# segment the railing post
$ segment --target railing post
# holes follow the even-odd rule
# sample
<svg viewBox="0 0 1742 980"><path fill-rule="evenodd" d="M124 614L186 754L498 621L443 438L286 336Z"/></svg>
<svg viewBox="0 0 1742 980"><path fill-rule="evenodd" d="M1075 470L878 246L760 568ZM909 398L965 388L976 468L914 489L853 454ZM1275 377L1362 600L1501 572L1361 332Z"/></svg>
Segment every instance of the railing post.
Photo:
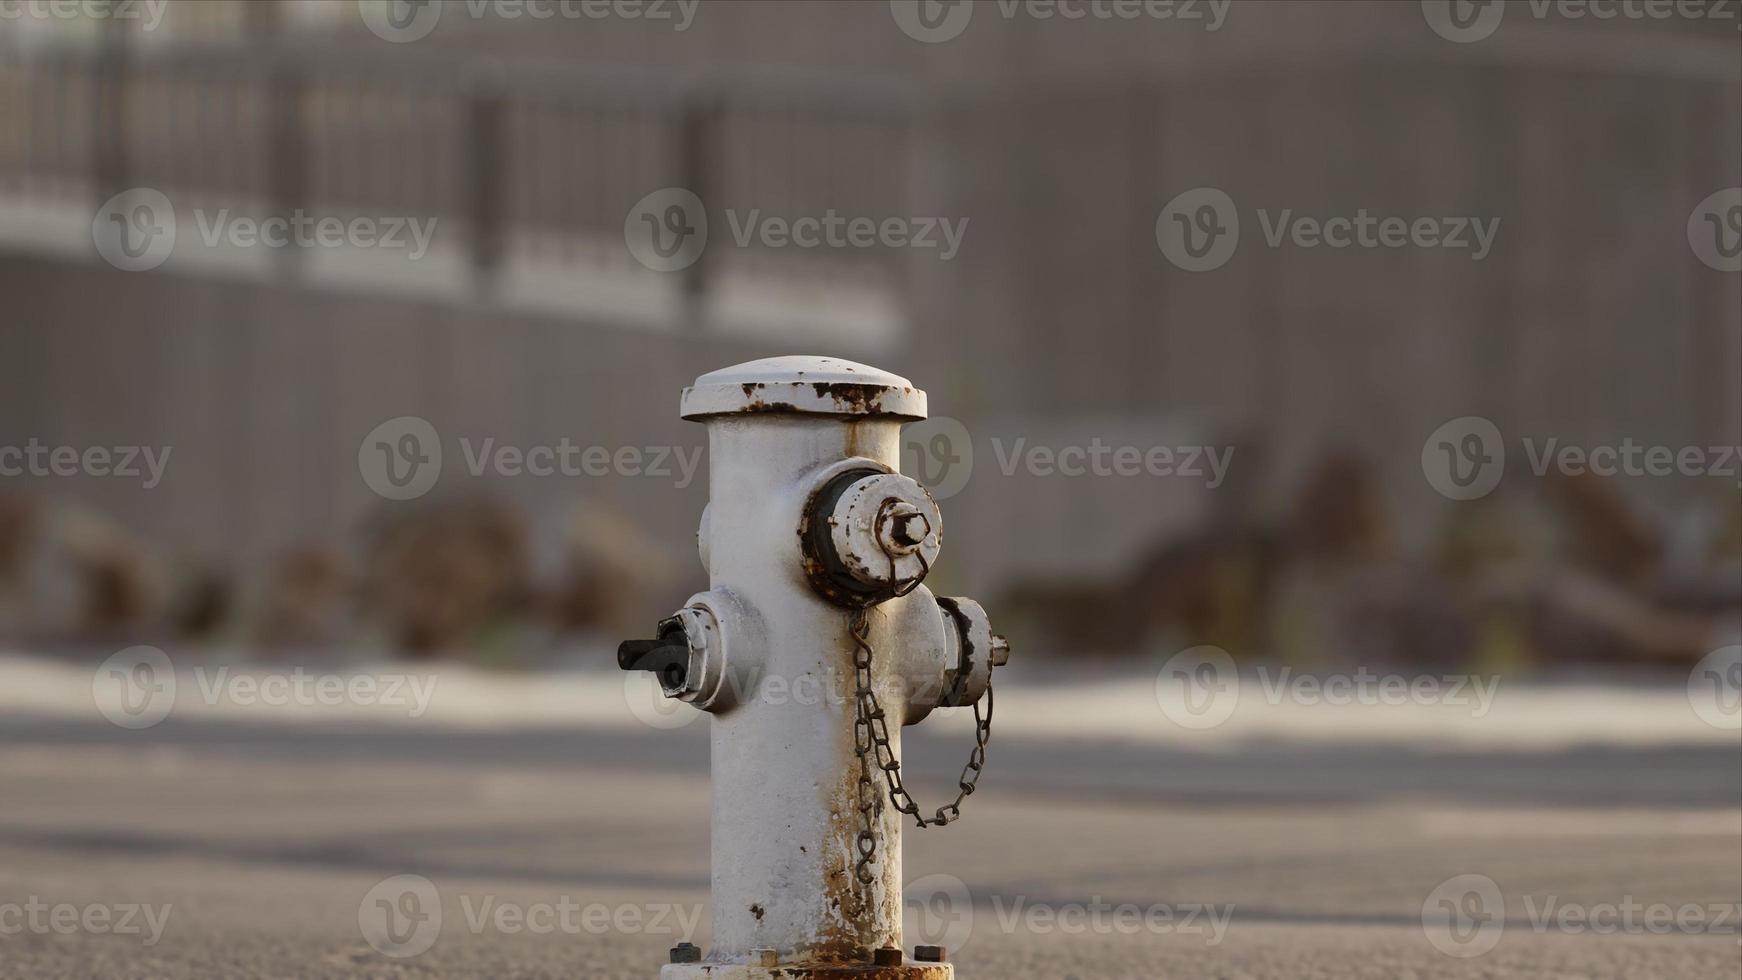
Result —
<svg viewBox="0 0 1742 980"><path fill-rule="evenodd" d="M470 255L475 292L482 301L493 298L500 286L501 268L506 254L505 174L508 122L506 99L506 82L501 66L488 62L472 66L467 75L468 125L464 131L466 139L468 213L471 224Z"/></svg>
<svg viewBox="0 0 1742 980"><path fill-rule="evenodd" d="M718 93L697 88L687 91L680 107L678 125L678 185L696 195L706 209L715 204L712 198L711 166L722 106ZM682 272L681 287L685 317L690 328L699 330L703 324L704 308L709 288L710 259L705 248L703 253Z"/></svg>
<svg viewBox="0 0 1742 980"><path fill-rule="evenodd" d="M95 63L92 90L92 175L96 200L93 206L99 206L110 197L128 188L127 138L125 96L129 41L123 21L113 17L103 23L98 57Z"/></svg>
<svg viewBox="0 0 1742 980"><path fill-rule="evenodd" d="M268 67L265 81L269 115L268 150L267 158L270 207L274 215L289 222L297 209L307 206L309 196L302 74L296 59L285 45L282 33L282 11L277 3L252 3L247 5L247 28L253 44L264 54ZM293 282L300 278L304 258L300 246L290 245L277 250L276 272L285 282Z"/></svg>

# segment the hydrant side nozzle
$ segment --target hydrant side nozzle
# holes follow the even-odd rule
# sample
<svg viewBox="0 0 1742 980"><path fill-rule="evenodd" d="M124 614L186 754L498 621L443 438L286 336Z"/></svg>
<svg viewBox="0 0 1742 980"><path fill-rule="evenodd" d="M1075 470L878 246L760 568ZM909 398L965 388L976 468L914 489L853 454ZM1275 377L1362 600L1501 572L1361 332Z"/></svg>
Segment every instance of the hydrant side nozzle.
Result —
<svg viewBox="0 0 1742 980"><path fill-rule="evenodd" d="M992 632L987 615L979 603L966 597L935 597L939 609L950 625L958 660L948 670L946 676L948 683L939 701L941 707L964 707L978 702L990 685L993 668L1006 665L1009 655L1009 644L1005 637Z"/></svg>
<svg viewBox="0 0 1742 980"><path fill-rule="evenodd" d="M659 637L652 640L625 640L618 645L617 659L621 670L643 670L653 673L667 690L683 688L689 667L690 643L680 620L674 617L659 623Z"/></svg>

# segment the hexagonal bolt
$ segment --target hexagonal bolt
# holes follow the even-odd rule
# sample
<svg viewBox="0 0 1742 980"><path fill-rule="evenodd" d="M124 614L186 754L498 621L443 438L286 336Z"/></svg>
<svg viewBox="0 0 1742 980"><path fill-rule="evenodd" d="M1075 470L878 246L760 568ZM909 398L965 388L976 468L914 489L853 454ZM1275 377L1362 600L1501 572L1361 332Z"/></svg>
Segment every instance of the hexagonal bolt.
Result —
<svg viewBox="0 0 1742 980"><path fill-rule="evenodd" d="M891 521L891 535L897 543L907 546L916 546L924 542L931 531L931 525L925 515L911 505L904 504L897 507Z"/></svg>
<svg viewBox="0 0 1742 980"><path fill-rule="evenodd" d="M873 966L901 966L904 962L904 955L902 949L895 947L884 947L875 950L873 954Z"/></svg>
<svg viewBox="0 0 1742 980"><path fill-rule="evenodd" d="M779 963L779 955L777 950L770 948L759 948L751 950L751 959L754 964L767 968L777 967Z"/></svg>
<svg viewBox="0 0 1742 980"><path fill-rule="evenodd" d="M999 634L992 634L991 646L989 661L993 667L1001 667L1006 665L1009 659L1010 649L1007 638Z"/></svg>
<svg viewBox="0 0 1742 980"><path fill-rule="evenodd" d="M909 553L924 543L932 531L932 524L925 514L913 504L903 501L898 501L890 507L888 513L879 529L878 544L887 552L893 555Z"/></svg>
<svg viewBox="0 0 1742 980"><path fill-rule="evenodd" d="M944 946L922 945L916 945L914 951L914 959L919 962L942 963L946 961L946 950Z"/></svg>
<svg viewBox="0 0 1742 980"><path fill-rule="evenodd" d="M677 964L696 963L701 961L702 951L696 945L686 942L682 942L670 949L670 963Z"/></svg>

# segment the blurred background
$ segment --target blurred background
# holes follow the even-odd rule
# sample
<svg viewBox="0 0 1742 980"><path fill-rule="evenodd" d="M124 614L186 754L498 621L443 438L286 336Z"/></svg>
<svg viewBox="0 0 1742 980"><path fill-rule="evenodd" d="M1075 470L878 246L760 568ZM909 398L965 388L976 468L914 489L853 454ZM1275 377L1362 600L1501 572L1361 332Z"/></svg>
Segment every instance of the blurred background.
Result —
<svg viewBox="0 0 1742 980"><path fill-rule="evenodd" d="M934 420L909 428L906 468L937 492L949 532L933 590L979 597L1012 641L1010 748L988 779L1045 811L1067 792L1129 803L1130 832L1146 836L1167 808L1312 801L1628 808L1622 836L1660 832L1669 811L1718 816L1648 847L1599 846L1635 886L1657 866L1665 894L1742 897L1742 742L1742 457L1742 12L1730 6L1406 2L581 4L182 0L121 6L0 0L0 448L0 608L0 752L18 792L0 788L0 843L19 863L205 856L202 834L257 821L265 844L220 849L245 868L283 856L295 807L242 774L263 757L322 769L300 804L325 813L347 773L454 752L460 766L641 768L706 793L703 732L625 688L610 653L705 586L694 534L707 491L704 431L677 418L678 391L701 372L762 356L815 352L892 369L928 392ZM365 712L184 710L149 732L115 729L92 709L92 669L141 643L189 666L351 673L412 661L443 685L415 727ZM1226 651L1241 670L1471 679L1500 686L1491 713L1445 704L1325 706L1254 684L1228 723L1175 724L1164 668L1203 646ZM178 778L128 790L176 841L56 835L106 794L142 744ZM440 479L410 500L370 479L377 427L410 415L440 434ZM692 192L706 220L706 248L671 269L637 251L637 228L666 220L667 188ZM1394 923L1345 893L1303 912L1268 875L1225 887L1284 925ZM1734 958L1701 945L1691 961L1641 951L1552 975L1523 948L1517 976L1594 975L1627 960L1634 976L1736 976ZM795 246L754 223L830 215L930 232L835 248ZM347 234L275 248L247 237L248 223L301 217L404 231L397 246ZM612 462L548 476L471 461L484 446L592 448ZM480 816L463 841L427 841L452 874L504 875ZM1434 228L1397 244L1327 245L1329 225L1369 217ZM429 788L369 786L355 813L374 832ZM1087 895L1112 873L1034 870L1028 888ZM953 719L917 768L947 785L963 720ZM24 972L87 962L90 948L46 945ZM705 834L670 880L705 890ZM1114 468L1114 453L1160 450L1173 465ZM1364 976L1326 939L1325 975ZM177 952L152 969L195 976L198 955ZM309 974L370 968L337 952ZM301 975L275 946L262 975ZM470 946L466 969L505 970ZM1634 463L1592 469L1603 447Z"/></svg>

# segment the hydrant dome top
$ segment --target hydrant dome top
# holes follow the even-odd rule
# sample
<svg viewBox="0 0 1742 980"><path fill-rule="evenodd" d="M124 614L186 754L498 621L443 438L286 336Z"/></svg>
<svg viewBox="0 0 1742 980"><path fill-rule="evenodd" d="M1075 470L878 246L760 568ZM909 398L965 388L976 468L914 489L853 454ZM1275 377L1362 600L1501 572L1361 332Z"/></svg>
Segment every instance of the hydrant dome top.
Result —
<svg viewBox="0 0 1742 980"><path fill-rule="evenodd" d="M751 361L704 374L682 393L681 417L693 420L725 415L787 413L857 417L880 417L916 421L927 418L926 395L904 378L881 369L837 358L818 356L782 356Z"/></svg>

